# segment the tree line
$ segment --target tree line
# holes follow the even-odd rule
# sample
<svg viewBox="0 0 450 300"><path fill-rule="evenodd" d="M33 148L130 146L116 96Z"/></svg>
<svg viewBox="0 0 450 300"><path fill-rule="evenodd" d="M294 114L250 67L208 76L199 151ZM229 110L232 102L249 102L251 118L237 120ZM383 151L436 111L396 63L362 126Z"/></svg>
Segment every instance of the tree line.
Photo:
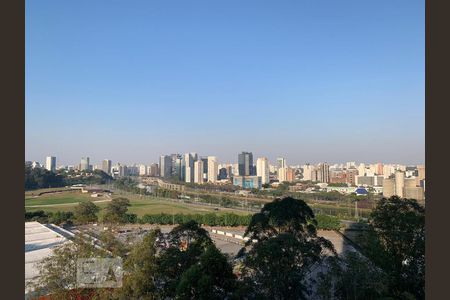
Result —
<svg viewBox="0 0 450 300"><path fill-rule="evenodd" d="M306 202L286 196L267 204L257 213L252 216L245 232L249 239L236 257L230 258L218 250L207 232L194 220L178 225L165 235L158 229L148 232L141 241L131 245L116 240L112 234L102 237L105 253L80 239L55 251L55 256L40 263L41 276L35 284L37 291L66 299L92 295L99 299L424 299L424 236L424 208L414 200L392 197L381 201L374 210L369 221L370 233L366 236L369 247L363 253L350 252L343 256L338 256L331 241L317 235L318 219ZM78 288L73 285L76 257L110 257L117 255L124 259L123 287L115 289L100 289ZM120 200L109 209L110 218L116 222L125 222L118 215L123 215L125 200Z"/></svg>
<svg viewBox="0 0 450 300"><path fill-rule="evenodd" d="M114 179L111 176L100 170L89 171L85 171L75 174L74 171L69 172L59 171L54 172L41 168L35 168L25 165L25 190L31 190L45 188L63 187L78 184L104 184Z"/></svg>
<svg viewBox="0 0 450 300"><path fill-rule="evenodd" d="M146 214L141 217L127 212L129 204L129 200L125 198L114 198L106 207L103 216L100 221L98 214L101 208L91 202L82 202L76 207L74 212L68 212L58 211L54 213L40 210L32 212L25 212L25 221L37 221L43 223L51 223L59 225L64 224L86 224L101 221L106 223L119 224L123 223L168 225L181 224L193 221L208 226L249 226L252 216L248 214L246 215L240 215L233 213L226 213L218 214L214 213L200 214L168 214L164 213L156 214ZM341 227L339 219L333 216L321 215L316 215L317 225L317 229L332 230L337 230Z"/></svg>

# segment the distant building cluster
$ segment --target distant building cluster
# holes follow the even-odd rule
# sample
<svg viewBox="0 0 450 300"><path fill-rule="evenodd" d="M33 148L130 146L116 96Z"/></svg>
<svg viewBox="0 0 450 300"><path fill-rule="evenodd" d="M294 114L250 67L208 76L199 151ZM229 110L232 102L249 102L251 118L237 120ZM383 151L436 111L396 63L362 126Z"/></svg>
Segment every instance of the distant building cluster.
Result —
<svg viewBox="0 0 450 300"><path fill-rule="evenodd" d="M219 163L217 156L200 156L194 152L182 154L161 155L158 163L153 163L149 165L141 164L128 165L119 163L114 164L107 158L97 165L91 165L89 157L82 157L79 164L74 166L56 166L56 156L50 156L46 157L44 166L37 162L26 161L26 164L33 168L44 168L53 172L60 169L85 171L100 170L116 178L126 176L156 177L180 182L200 184L231 184L246 189L257 189L274 187L283 182L289 183L291 191L310 191L312 184L326 191L336 191L346 194L350 193L363 194L368 191L388 197L395 195L402 197L423 200L425 196L425 166L421 165L411 166L377 163L370 164L351 162L336 164L330 164L326 162L293 166L288 164L286 159L282 157L277 158L275 164L271 164L267 157L260 157L254 160L253 153L244 151L237 155L237 163Z"/></svg>

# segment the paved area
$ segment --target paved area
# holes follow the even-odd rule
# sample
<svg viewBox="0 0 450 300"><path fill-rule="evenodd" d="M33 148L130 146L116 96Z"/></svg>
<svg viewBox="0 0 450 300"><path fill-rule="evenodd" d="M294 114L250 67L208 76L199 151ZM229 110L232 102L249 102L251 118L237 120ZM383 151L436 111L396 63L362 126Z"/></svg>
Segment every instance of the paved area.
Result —
<svg viewBox="0 0 450 300"><path fill-rule="evenodd" d="M25 222L25 284L40 274L37 271L36 264L48 256L52 255L53 248L68 241L66 238L60 234L37 222ZM30 289L26 287L25 293L29 293Z"/></svg>

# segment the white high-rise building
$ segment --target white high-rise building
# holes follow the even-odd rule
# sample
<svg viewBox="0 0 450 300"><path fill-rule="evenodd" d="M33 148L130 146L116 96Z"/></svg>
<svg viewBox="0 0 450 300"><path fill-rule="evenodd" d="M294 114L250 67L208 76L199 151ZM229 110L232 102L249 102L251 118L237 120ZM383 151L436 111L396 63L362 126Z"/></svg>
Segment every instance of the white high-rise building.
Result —
<svg viewBox="0 0 450 300"><path fill-rule="evenodd" d="M90 170L90 161L89 157L82 157L81 159L80 166L80 170L82 171L86 170Z"/></svg>
<svg viewBox="0 0 450 300"><path fill-rule="evenodd" d="M279 168L277 173L278 179L280 183L286 181L287 181L287 176L288 168L286 167L284 168Z"/></svg>
<svg viewBox="0 0 450 300"><path fill-rule="evenodd" d="M194 182L199 184L203 183L203 162L202 160L198 160L194 162Z"/></svg>
<svg viewBox="0 0 450 300"><path fill-rule="evenodd" d="M261 178L261 184L264 184L269 183L269 165L267 157L257 158L257 176L260 176Z"/></svg>
<svg viewBox="0 0 450 300"><path fill-rule="evenodd" d="M312 181L313 175L312 173L314 172L315 168L313 165L307 164L305 166L304 164L302 168L303 170L303 179L301 180L308 181Z"/></svg>
<svg viewBox="0 0 450 300"><path fill-rule="evenodd" d="M198 159L198 155L197 154L193 152L194 153L188 153L184 154L182 165L183 170L182 172L185 182L194 182L194 164L197 159Z"/></svg>
<svg viewBox="0 0 450 300"><path fill-rule="evenodd" d="M144 176L148 175L147 170L148 172L147 167L147 166L143 164L139 165L139 176Z"/></svg>
<svg viewBox="0 0 450 300"><path fill-rule="evenodd" d="M107 159L106 159L102 161L102 171L108 174L111 174L112 161Z"/></svg>
<svg viewBox="0 0 450 300"><path fill-rule="evenodd" d="M217 158L214 156L208 156L208 163L207 180L208 182L215 183L217 180L218 171L218 167Z"/></svg>
<svg viewBox="0 0 450 300"><path fill-rule="evenodd" d="M56 157L52 156L48 156L47 158L46 156L46 165L45 165L47 170L54 172L56 171Z"/></svg>

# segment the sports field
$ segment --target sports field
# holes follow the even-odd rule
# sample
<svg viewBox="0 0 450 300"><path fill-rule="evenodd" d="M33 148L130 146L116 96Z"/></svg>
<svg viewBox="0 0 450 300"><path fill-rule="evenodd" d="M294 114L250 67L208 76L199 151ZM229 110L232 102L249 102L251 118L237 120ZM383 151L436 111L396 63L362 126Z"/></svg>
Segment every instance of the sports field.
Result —
<svg viewBox="0 0 450 300"><path fill-rule="evenodd" d="M184 214L207 213L213 212L219 214L227 212L232 212L238 214L249 214L245 211L223 208L216 210L214 206L208 206L182 203L177 200L173 201L168 199L149 197L141 197L138 195L126 194L113 194L110 198L120 197L125 197L129 199L131 204L128 211L137 215L142 216L146 214L157 214L161 213L174 214ZM65 192L49 194L45 194L39 197L25 196L25 207L26 211L32 211L43 210L48 212L65 211L73 211L79 202L91 201L101 208L104 208L111 199L106 197L91 198L89 194L83 194L77 191L75 192Z"/></svg>

